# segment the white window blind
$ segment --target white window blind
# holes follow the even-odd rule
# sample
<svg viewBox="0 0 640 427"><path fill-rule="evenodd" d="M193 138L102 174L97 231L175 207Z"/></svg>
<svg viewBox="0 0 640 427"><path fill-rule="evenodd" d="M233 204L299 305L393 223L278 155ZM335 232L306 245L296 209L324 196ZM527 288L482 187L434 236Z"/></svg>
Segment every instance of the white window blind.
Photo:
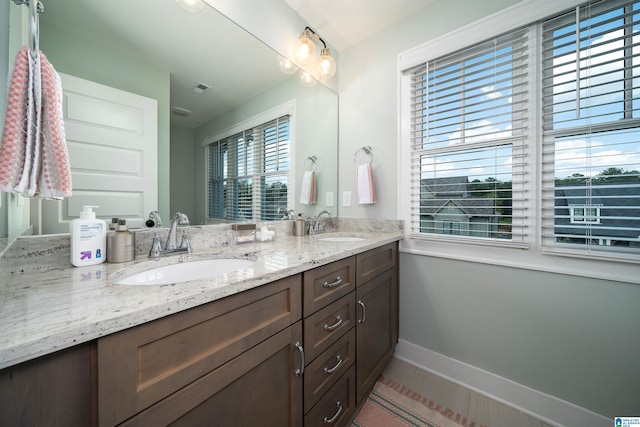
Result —
<svg viewBox="0 0 640 427"><path fill-rule="evenodd" d="M542 38L543 142L542 165L542 236L545 249L570 253L635 257L640 251L640 39L640 2L607 0L585 4L570 12L544 22Z"/></svg>
<svg viewBox="0 0 640 427"><path fill-rule="evenodd" d="M208 145L208 218L215 218L241 220L279 220L287 210L290 162L290 118L288 114L240 132Z"/></svg>
<svg viewBox="0 0 640 427"><path fill-rule="evenodd" d="M411 236L435 239L451 239L468 243L525 245L527 205L527 184L525 140L528 136L529 119L530 33L528 28L522 28L446 56L429 61L409 71L411 78L411 201Z"/></svg>

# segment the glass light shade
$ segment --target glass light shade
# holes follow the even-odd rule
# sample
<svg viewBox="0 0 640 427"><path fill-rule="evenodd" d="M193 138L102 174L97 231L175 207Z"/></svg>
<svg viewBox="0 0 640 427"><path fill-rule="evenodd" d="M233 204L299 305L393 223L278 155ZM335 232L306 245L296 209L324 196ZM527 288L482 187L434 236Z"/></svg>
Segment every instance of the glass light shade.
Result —
<svg viewBox="0 0 640 427"><path fill-rule="evenodd" d="M303 70L300 70L299 77L301 84L304 86L310 87L315 85L316 81L314 77L309 73Z"/></svg>
<svg viewBox="0 0 640 427"><path fill-rule="evenodd" d="M318 69L319 75L321 80L326 80L331 79L335 75L336 71L336 62L331 56L328 48L323 48L321 51L321 55L318 64Z"/></svg>
<svg viewBox="0 0 640 427"><path fill-rule="evenodd" d="M201 0L176 0L177 3L185 10L190 13L197 13L201 11L204 7L205 5L203 1Z"/></svg>
<svg viewBox="0 0 640 427"><path fill-rule="evenodd" d="M305 66L307 65L311 65L316 61L315 52L315 46L313 42L309 36L309 32L305 30L305 31L301 33L300 37L296 44L295 51L295 58L299 65Z"/></svg>
<svg viewBox="0 0 640 427"><path fill-rule="evenodd" d="M292 62L288 59L282 56L278 56L278 65L280 70L284 73L289 75L295 73L298 69L298 67Z"/></svg>

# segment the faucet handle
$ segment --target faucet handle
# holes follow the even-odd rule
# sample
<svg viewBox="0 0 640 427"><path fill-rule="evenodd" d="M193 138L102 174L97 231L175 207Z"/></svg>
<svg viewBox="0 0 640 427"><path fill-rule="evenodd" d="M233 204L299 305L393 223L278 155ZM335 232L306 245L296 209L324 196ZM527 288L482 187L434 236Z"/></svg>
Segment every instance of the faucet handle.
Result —
<svg viewBox="0 0 640 427"><path fill-rule="evenodd" d="M162 248L159 235L159 232L155 231L154 236L148 258L152 258L156 259L160 257L161 256Z"/></svg>
<svg viewBox="0 0 640 427"><path fill-rule="evenodd" d="M190 243L186 230L183 230L182 234L182 238L180 246L180 248L185 249L187 249L188 254L189 253L193 252L192 251Z"/></svg>

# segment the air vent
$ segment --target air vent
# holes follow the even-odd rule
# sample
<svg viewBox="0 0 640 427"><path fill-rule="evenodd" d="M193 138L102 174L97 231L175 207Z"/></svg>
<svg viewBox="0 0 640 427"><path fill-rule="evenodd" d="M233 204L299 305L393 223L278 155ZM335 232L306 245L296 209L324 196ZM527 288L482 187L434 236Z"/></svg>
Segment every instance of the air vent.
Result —
<svg viewBox="0 0 640 427"><path fill-rule="evenodd" d="M202 82L198 82L196 86L193 88L193 92L197 93L198 94L202 94L208 91L208 90L212 87Z"/></svg>

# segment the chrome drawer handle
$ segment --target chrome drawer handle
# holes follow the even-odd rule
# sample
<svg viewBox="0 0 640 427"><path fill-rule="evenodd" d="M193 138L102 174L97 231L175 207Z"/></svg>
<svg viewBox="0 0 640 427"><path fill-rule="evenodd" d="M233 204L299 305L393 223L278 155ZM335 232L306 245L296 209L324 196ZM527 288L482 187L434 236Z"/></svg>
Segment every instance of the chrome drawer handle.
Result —
<svg viewBox="0 0 640 427"><path fill-rule="evenodd" d="M304 352L303 346L298 342L296 342L295 345L299 352L301 361L300 365L301 367L295 370L295 375L297 376L301 376L304 372L305 361Z"/></svg>
<svg viewBox="0 0 640 427"><path fill-rule="evenodd" d="M324 369L323 370L325 374L331 374L335 372L341 365L343 362L343 360L340 355L337 355L336 358L338 361L335 365L334 367L330 368L324 367Z"/></svg>
<svg viewBox="0 0 640 427"><path fill-rule="evenodd" d="M340 277L342 276L337 276L336 281L331 283L325 282L322 286L326 288L333 288L339 286L341 283L342 285L343 279Z"/></svg>
<svg viewBox="0 0 640 427"><path fill-rule="evenodd" d="M342 411L343 408L340 401L338 401L336 402L338 409L336 413L335 413L333 417L330 418L324 417L323 422L326 424L330 424L336 421L340 415Z"/></svg>
<svg viewBox="0 0 640 427"><path fill-rule="evenodd" d="M359 300L358 303L360 306L362 310L362 318L360 319L358 319L358 323L364 323L366 319L366 309L365 304L361 301L363 300Z"/></svg>
<svg viewBox="0 0 640 427"><path fill-rule="evenodd" d="M337 322L332 325L325 324L322 328L326 331L333 331L343 323L343 320L339 314L336 318Z"/></svg>

